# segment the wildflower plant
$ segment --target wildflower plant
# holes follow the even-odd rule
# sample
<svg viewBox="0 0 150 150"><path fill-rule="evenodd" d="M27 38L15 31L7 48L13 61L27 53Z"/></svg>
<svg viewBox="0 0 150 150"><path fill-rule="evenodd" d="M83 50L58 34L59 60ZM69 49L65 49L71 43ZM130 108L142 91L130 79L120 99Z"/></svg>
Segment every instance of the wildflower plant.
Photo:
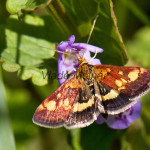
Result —
<svg viewBox="0 0 150 150"><path fill-rule="evenodd" d="M135 120L139 117L141 109L141 103L139 101L131 108L120 114L111 116L106 119L100 115L95 123L88 127L82 129L72 130L65 130L61 128L51 131L51 129L46 129L45 132L38 127L34 125L31 119L36 108L43 99L53 91L58 88L58 83L53 77L49 79L46 75L48 71L55 74L58 70L59 78L62 72L69 72L72 68L76 68L69 73L72 73L79 68L79 63L76 54L81 56L91 64L107 64L119 66L123 66L127 63L128 57L132 58L133 62L146 68L150 68L149 49L149 29L147 25L148 20L146 12L148 12L149 1L142 1L139 6L144 10L140 16L141 10L135 6L139 3L132 2L116 1L100 0L88 1L84 0L80 1L76 0L50 0L38 1L28 0L24 1L12 0L2 0L0 4L0 62L1 66L0 73L0 137L0 149L8 150L25 149L36 149L38 142L38 149L48 148L62 149L62 146L67 149L105 150L111 149L116 150L116 141L120 149L127 148L140 149L141 147L146 150L149 149L149 140L147 140L149 136L149 96L145 97L142 103L144 105L141 118L138 122L139 124L133 124L129 129L118 131L112 129L125 129ZM58 68L57 67L57 60L55 56L55 43L65 40L73 33L79 41L84 43L74 43L75 37L71 36L68 40L61 43L58 47L59 51ZM86 44L85 40L88 37L94 18L99 15L93 32L90 40L90 44ZM99 53L100 59L96 58L92 59L91 53ZM126 39L126 49L119 32L119 30ZM59 83L62 83L65 79L60 78ZM72 55L66 55L60 52L66 52ZM131 15L131 12L136 12L139 9L138 13ZM117 20L120 25L118 30ZM131 3L133 7L128 7ZM117 19L114 14L117 13ZM100 47L103 47L104 52ZM115 7L113 8L113 2ZM139 125L142 122L142 126Z"/></svg>

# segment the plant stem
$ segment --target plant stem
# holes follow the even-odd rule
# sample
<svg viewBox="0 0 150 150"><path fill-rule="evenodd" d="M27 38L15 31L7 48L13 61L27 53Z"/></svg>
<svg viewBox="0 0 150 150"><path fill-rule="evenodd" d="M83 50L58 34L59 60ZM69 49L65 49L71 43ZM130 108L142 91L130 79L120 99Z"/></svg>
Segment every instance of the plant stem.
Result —
<svg viewBox="0 0 150 150"><path fill-rule="evenodd" d="M80 143L80 141L81 129L73 129L75 130L70 130L71 136L72 138L71 142L72 140L72 145L74 149L75 150L82 150Z"/></svg>
<svg viewBox="0 0 150 150"><path fill-rule="evenodd" d="M129 1L125 0L122 0L123 4L127 6L141 21L146 25L150 26L150 20L148 16L143 12L144 11L140 9L134 1L128 0Z"/></svg>
<svg viewBox="0 0 150 150"><path fill-rule="evenodd" d="M49 12L50 12L55 19L58 24L62 29L66 36L71 36L69 35L76 34L74 35L78 36L80 35L78 30L76 26L73 23L67 14L67 13L64 7L60 1L61 0L53 0L51 4L48 7Z"/></svg>

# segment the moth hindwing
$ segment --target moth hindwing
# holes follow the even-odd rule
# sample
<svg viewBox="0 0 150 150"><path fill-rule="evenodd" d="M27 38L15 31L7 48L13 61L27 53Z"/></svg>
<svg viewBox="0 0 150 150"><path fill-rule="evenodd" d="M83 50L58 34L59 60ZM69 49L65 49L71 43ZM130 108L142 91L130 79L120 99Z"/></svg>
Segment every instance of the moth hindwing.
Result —
<svg viewBox="0 0 150 150"><path fill-rule="evenodd" d="M147 93L150 88L150 70L145 69L137 67L124 67L105 65L91 65L87 63L81 63L76 73L72 74L64 83L59 86L57 90L52 93L49 97L45 99L42 103L37 109L35 113L33 118L33 122L41 126L53 128L57 127L64 126L69 129L74 128L84 127L90 125L95 120L96 120L99 113L106 114L117 114L126 110L136 103L136 100L146 93Z"/></svg>

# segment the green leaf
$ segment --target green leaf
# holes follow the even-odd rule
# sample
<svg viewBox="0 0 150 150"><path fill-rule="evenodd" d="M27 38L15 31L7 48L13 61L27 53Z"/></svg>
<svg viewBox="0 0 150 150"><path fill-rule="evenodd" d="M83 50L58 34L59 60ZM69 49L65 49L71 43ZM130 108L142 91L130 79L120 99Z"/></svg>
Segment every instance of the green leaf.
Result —
<svg viewBox="0 0 150 150"><path fill-rule="evenodd" d="M20 66L18 64L6 62L7 63L3 63L3 65L2 65L4 70L8 71L9 72L15 72L19 70L20 68Z"/></svg>
<svg viewBox="0 0 150 150"><path fill-rule="evenodd" d="M43 69L48 68L48 66L45 66L41 64L44 63L44 60L52 58L55 52L55 45L53 42L49 42L48 39L43 39L42 36L47 36L46 30L44 27L44 21L43 19L36 16L26 15L24 22L18 22L16 16L11 16L8 21L7 24L7 28L5 28L7 47L2 51L1 56L1 60L4 61L3 66L3 68L7 71L11 72L20 71L19 76L23 79L27 79L31 77L32 77L32 81L37 85L43 85L47 84L49 78L43 79L42 74Z"/></svg>
<svg viewBox="0 0 150 150"><path fill-rule="evenodd" d="M13 134L9 119L7 109L6 103L4 95L4 90L2 78L2 74L0 71L0 148L4 150L14 150L16 149L15 146Z"/></svg>
<svg viewBox="0 0 150 150"><path fill-rule="evenodd" d="M37 1L33 0L19 0L21 1L15 0L8 0L6 4L7 9L9 13L13 14L20 13L22 9L29 10L33 10L37 7L39 7L47 5L49 2L50 4L50 0L35 0Z"/></svg>
<svg viewBox="0 0 150 150"><path fill-rule="evenodd" d="M15 17L14 16L9 19L7 26L6 33L7 43L7 47L2 54L2 59L6 61L7 60L8 60L13 63L19 63L20 65L27 66L31 66L36 65L42 63L42 60L40 59L44 59L51 58L54 54L54 50L55 46L54 44L47 41L39 38L35 38L34 35L35 33L37 37L39 33L40 34L44 34L44 31L38 31L38 33L34 32L38 29L35 27L40 27L44 26L44 20L38 17L34 16L26 15L25 19L25 23L21 22L19 23ZM25 30L26 32L30 32L33 34L29 36L25 34ZM31 28L28 27L31 25L34 27L34 31L30 31ZM21 33L24 31L24 34ZM45 47L47 48L42 48Z"/></svg>
<svg viewBox="0 0 150 150"><path fill-rule="evenodd" d="M27 79L31 77L33 82L37 85L42 85L47 84L48 78L42 80L42 73L43 69L49 68L45 61L53 58L55 46L54 42L65 40L67 40L66 35L75 34L76 36L76 42L86 42L93 23L93 19L98 15L99 15L93 32L89 43L100 47L104 49L103 53L98 55L97 57L100 58L103 64L123 65L126 63L127 59L125 48L117 28L115 15L114 15L111 1L106 0L104 1L89 1L70 0L66 1L62 0L62 4L59 0L55 0L49 7L50 13L56 20L54 21L51 16L46 16L40 17L32 15L25 15L24 21L20 22L17 20L17 16L11 16L8 20L7 25L5 29L6 39L7 46L3 50L1 56L1 60L4 61L3 68L8 71L19 71L18 75L23 79ZM14 3L17 8L16 11L18 11L18 4L22 8L24 1L19 2L15 1ZM7 4L11 5L12 1L10 0ZM30 2L33 4L32 1L28 1L25 5Z"/></svg>
<svg viewBox="0 0 150 150"><path fill-rule="evenodd" d="M98 55L98 56L103 64L123 65L125 64L127 60L127 56L125 48L121 37L118 30L115 16L113 10L113 6L111 0L97 0L93 1L89 0L67 0L69 1L62 0L62 4L63 3L68 14L78 29L80 34L80 38L76 37L77 41L84 42L86 42L88 38L89 33L91 29L93 21L97 15L99 15L91 37L91 39L89 43L95 45L104 49L103 53ZM65 25L69 26L67 23Z"/></svg>
<svg viewBox="0 0 150 150"><path fill-rule="evenodd" d="M141 29L137 32L132 40L128 41L126 45L127 47L128 52L131 57L137 64L146 68L149 68L150 70L150 54L149 56L150 48L150 27L145 27Z"/></svg>

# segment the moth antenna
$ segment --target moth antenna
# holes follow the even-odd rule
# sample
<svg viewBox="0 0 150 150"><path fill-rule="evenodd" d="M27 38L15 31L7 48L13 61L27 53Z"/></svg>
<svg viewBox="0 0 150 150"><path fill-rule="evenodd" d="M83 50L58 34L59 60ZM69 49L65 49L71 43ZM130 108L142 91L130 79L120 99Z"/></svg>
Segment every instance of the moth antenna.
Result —
<svg viewBox="0 0 150 150"><path fill-rule="evenodd" d="M77 57L75 55L71 54L67 53L69 52L64 52L57 50L54 51L64 54L70 55L74 57ZM49 49L50 51L50 49L46 47L40 46L41 47L47 49Z"/></svg>
<svg viewBox="0 0 150 150"><path fill-rule="evenodd" d="M87 44L88 44L92 34L94 29L95 25L96 22L98 17L100 16L98 15L97 15L93 22L92 28L91 28L87 42Z"/></svg>
<svg viewBox="0 0 150 150"><path fill-rule="evenodd" d="M98 14L93 21L92 27L90 31L89 36L87 41L87 45L88 44L92 34L97 20L99 16ZM91 61L91 59L93 60L96 56L97 54L97 49L94 56L94 57L89 60ZM84 57L84 54L83 55Z"/></svg>
<svg viewBox="0 0 150 150"><path fill-rule="evenodd" d="M87 62L89 63L90 62L95 58L96 58L97 53L97 49L96 48L95 55Z"/></svg>
<svg viewBox="0 0 150 150"><path fill-rule="evenodd" d="M78 60L81 60L82 57L80 55L76 53L76 56Z"/></svg>
<svg viewBox="0 0 150 150"><path fill-rule="evenodd" d="M79 54L75 53L75 55L71 54L66 53L68 52L63 52L58 50L54 50L56 51L60 53L61 53L73 56L73 57L77 57L79 61L80 59L81 61L81 58ZM70 74L71 74L72 71L77 71L75 70L77 69L73 68L67 73ZM41 46L40 47L44 48L49 49L49 48ZM65 74L64 78L66 76ZM59 76L58 78L60 78Z"/></svg>

